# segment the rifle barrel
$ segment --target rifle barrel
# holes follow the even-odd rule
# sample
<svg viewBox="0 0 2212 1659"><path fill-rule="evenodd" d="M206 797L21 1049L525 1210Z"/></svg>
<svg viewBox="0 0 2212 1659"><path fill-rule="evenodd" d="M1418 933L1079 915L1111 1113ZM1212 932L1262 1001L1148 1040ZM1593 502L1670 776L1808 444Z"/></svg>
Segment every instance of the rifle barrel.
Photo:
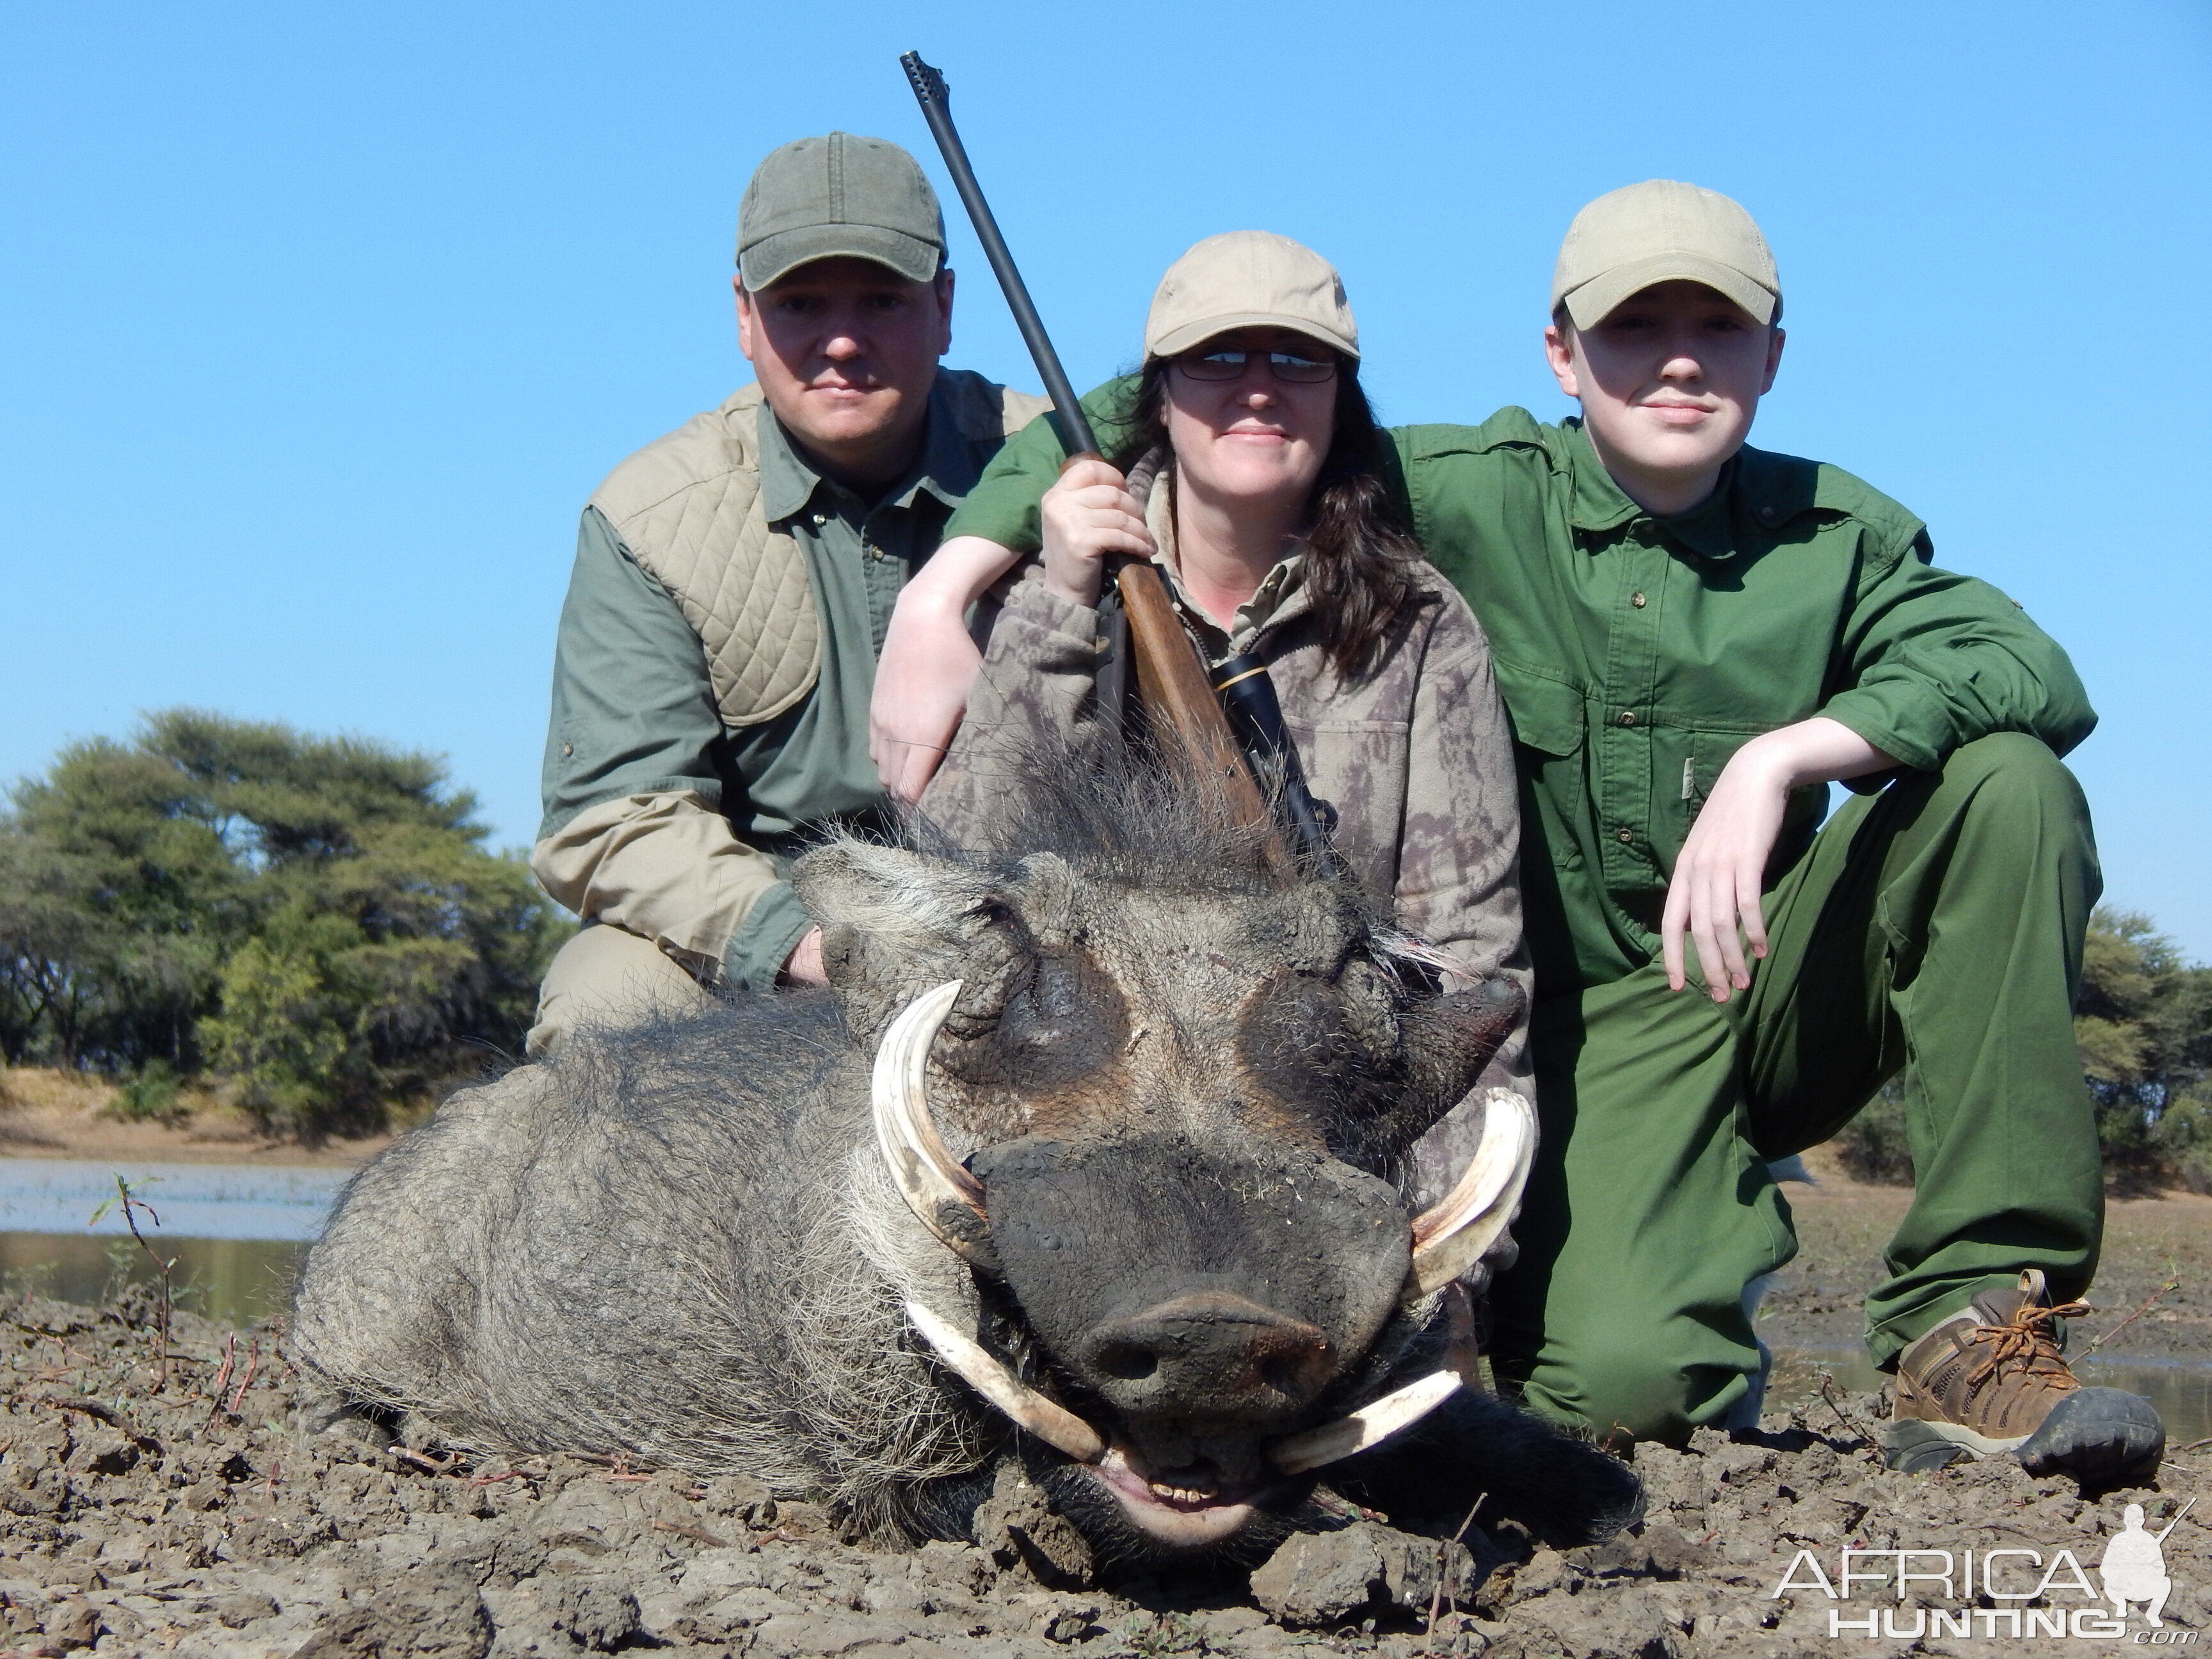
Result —
<svg viewBox="0 0 2212 1659"><path fill-rule="evenodd" d="M900 58L922 111L1036 368L1072 455L1097 454L1097 446L1085 416L973 172L949 109L949 89L939 71L924 62L917 52L908 52Z"/></svg>

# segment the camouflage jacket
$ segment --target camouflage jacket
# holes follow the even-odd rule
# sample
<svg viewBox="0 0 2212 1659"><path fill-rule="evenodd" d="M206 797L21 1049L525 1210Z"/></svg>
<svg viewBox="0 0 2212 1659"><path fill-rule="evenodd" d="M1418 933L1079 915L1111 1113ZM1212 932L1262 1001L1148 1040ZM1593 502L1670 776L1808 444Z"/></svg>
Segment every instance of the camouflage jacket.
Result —
<svg viewBox="0 0 2212 1659"><path fill-rule="evenodd" d="M1438 579L1401 620L1382 664L1363 681L1341 682L1325 656L1294 566L1278 601L1255 626L1239 626L1235 644L1265 659L1312 793L1336 810L1335 848L1370 895L1391 906L1399 926L1458 957L1474 975L1504 973L1529 994L1518 880L1519 809L1513 752L1483 633L1462 598ZM1040 735L1079 738L1099 720L1100 612L1052 595L1034 558L1025 562L988 628L982 672L945 762L921 799L922 812L957 840L969 842L1009 782L1006 757ZM1424 1143L1419 1161L1425 1187L1436 1170L1456 1173L1473 1148L1449 1133ZM1526 1090L1525 1021L1481 1081ZM1218 656L1224 631L1194 613L1170 580L1187 626Z"/></svg>

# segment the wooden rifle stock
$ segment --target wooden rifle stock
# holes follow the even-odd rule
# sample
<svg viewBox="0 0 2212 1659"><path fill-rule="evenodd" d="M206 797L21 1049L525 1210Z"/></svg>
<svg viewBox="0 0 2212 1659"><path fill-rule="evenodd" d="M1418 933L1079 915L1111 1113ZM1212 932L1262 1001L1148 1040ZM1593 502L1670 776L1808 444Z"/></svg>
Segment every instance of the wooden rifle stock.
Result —
<svg viewBox="0 0 2212 1659"><path fill-rule="evenodd" d="M1171 757L1223 789L1229 807L1241 822L1271 825L1266 856L1278 868L1290 859L1251 770L1207 679L1205 662L1176 616L1158 573L1148 562L1132 558L1120 564L1115 577L1128 622L1139 692L1157 737ZM1091 429L981 190L950 113L948 89L939 71L909 51L900 60L1038 372L1071 453L1063 467L1101 457Z"/></svg>

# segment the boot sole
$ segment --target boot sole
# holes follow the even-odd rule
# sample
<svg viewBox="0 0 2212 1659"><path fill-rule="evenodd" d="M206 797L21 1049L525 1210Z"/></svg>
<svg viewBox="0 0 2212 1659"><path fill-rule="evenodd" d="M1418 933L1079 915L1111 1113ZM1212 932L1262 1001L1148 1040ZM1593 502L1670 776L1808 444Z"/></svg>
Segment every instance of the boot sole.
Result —
<svg viewBox="0 0 2212 1659"><path fill-rule="evenodd" d="M1930 1472L1966 1455L1979 1459L2011 1453L2031 1474L2068 1474L2084 1484L2112 1486L2125 1476L2154 1472L2164 1453L2164 1425L2147 1400L2113 1388L2083 1388L2061 1401L2032 1435L2006 1437L1985 1437L1960 1424L1918 1419L1895 1419L1882 1437L1886 1466L1907 1472Z"/></svg>
<svg viewBox="0 0 2212 1659"><path fill-rule="evenodd" d="M2061 1401L2038 1430L2013 1453L2031 1474L2068 1474L2087 1485L2114 1486L2131 1476L2147 1478L2155 1472L2165 1449L2166 1434L2162 1421L2148 1401L2115 1388L2085 1388Z"/></svg>

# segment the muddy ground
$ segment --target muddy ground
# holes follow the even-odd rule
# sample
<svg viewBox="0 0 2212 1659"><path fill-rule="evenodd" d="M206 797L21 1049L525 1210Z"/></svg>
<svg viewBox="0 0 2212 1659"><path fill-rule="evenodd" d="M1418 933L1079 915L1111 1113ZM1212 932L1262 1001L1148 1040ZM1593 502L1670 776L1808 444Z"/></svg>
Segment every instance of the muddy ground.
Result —
<svg viewBox="0 0 2212 1659"><path fill-rule="evenodd" d="M1756 1436L1702 1434L1686 1453L1645 1448L1637 1458L1650 1500L1644 1524L1607 1546L1559 1553L1478 1517L1457 1547L1348 1513L1251 1573L1154 1576L1098 1583L1055 1570L1049 1523L1011 1490L987 1506L984 1545L938 1543L907 1554L848 1547L818 1507L728 1478L705 1481L580 1461L451 1462L294 1426L294 1375L277 1333L238 1334L177 1314L167 1382L160 1380L154 1297L136 1287L101 1311L27 1297L0 1305L8 1401L0 1436L0 1640L7 1652L453 1658L638 1651L764 1656L1258 1655L1300 1650L1401 1655L1784 1655L1830 1650L1829 1615L1876 1621L1873 1636L1844 1626L1844 1653L2076 1652L2096 1632L2095 1565L2127 1500L2143 1503L2154 1531L2191 1497L2212 1498L2212 1446L2172 1450L2154 1488L2085 1500L2067 1480L2034 1480L2005 1461L1912 1477L1882 1471L1868 1451L1880 1397L1844 1395L1774 1412ZM2212 1620L2212 1501L2179 1520L2165 1542L2167 1632ZM1895 1558L1858 1556L1851 1601L1830 1601L1844 1547L1976 1552L1975 1584L1916 1580L1901 1603L1888 1582ZM2088 1608L2080 1636L2010 1638L2016 1608L2025 1632ZM1969 1635L1911 1641L1933 1609L1965 1621ZM2036 1552L2000 1559L1996 1589L2041 1596L1993 1599L1980 1577L1990 1549ZM2124 1639L2154 1635L2136 1608Z"/></svg>

